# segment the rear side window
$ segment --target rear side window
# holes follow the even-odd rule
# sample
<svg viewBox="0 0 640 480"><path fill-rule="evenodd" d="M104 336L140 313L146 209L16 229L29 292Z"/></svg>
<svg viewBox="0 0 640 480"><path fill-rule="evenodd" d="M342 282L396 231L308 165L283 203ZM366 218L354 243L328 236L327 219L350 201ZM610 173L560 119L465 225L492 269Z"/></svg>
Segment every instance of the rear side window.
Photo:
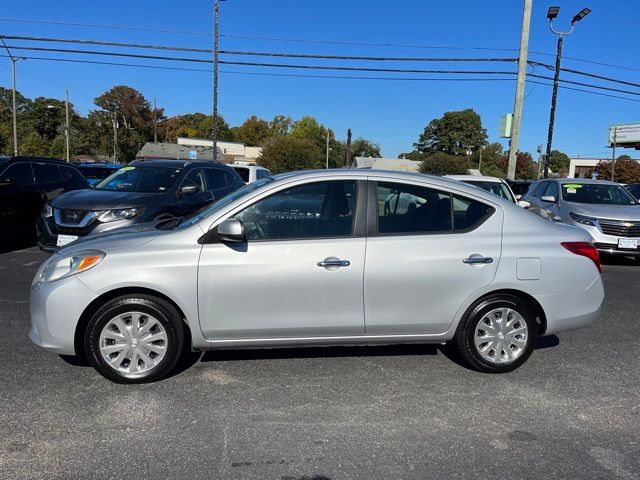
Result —
<svg viewBox="0 0 640 480"><path fill-rule="evenodd" d="M225 170L224 174L227 184L227 186L231 186L235 183L237 178L232 172L226 171Z"/></svg>
<svg viewBox="0 0 640 480"><path fill-rule="evenodd" d="M33 185L34 181L32 169L30 163L24 162L16 163L11 165L5 169L1 176L1 180L11 180L17 182L18 185Z"/></svg>
<svg viewBox="0 0 640 480"><path fill-rule="evenodd" d="M57 165L51 164L45 164L33 163L36 184L40 184L61 182L62 178L59 170Z"/></svg>
<svg viewBox="0 0 640 480"><path fill-rule="evenodd" d="M222 189L227 187L227 181L224 170L215 168L208 168L207 171L208 189L211 190Z"/></svg>
<svg viewBox="0 0 640 480"><path fill-rule="evenodd" d="M494 211L493 207L477 201L438 190L426 187L412 185L381 182L377 184L378 234L387 234L450 233L456 231L466 231L474 228L481 224Z"/></svg>
<svg viewBox="0 0 640 480"><path fill-rule="evenodd" d="M234 169L239 175L245 183L249 183L249 168L243 167L233 167Z"/></svg>

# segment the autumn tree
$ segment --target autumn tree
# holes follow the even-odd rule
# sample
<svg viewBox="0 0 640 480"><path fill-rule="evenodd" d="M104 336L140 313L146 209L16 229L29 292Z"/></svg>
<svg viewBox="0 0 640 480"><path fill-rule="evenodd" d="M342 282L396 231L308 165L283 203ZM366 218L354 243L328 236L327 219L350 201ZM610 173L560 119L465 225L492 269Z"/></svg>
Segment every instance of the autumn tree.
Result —
<svg viewBox="0 0 640 480"><path fill-rule="evenodd" d="M640 162L627 155L620 155L615 162L615 181L622 183L640 183ZM607 180L611 180L612 176L612 160L600 161L597 166L598 179Z"/></svg>

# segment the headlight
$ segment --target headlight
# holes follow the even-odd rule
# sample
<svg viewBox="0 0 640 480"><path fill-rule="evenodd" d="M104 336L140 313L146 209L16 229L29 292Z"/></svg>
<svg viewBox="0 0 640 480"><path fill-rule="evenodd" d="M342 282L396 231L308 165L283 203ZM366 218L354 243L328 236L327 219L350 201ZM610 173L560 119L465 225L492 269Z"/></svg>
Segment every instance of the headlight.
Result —
<svg viewBox="0 0 640 480"><path fill-rule="evenodd" d="M43 216L46 218L48 218L52 216L53 214L53 210L50 204L46 203L47 204L44 204L42 211Z"/></svg>
<svg viewBox="0 0 640 480"><path fill-rule="evenodd" d="M105 252L94 250L96 251L83 251L70 255L64 256L54 255L42 265L36 274L33 283L51 282L60 279L85 271L92 268L99 263L105 256Z"/></svg>
<svg viewBox="0 0 640 480"><path fill-rule="evenodd" d="M596 226L597 219L596 218L580 215L573 212L569 212L570 217L575 221L578 223L585 225L592 226Z"/></svg>
<svg viewBox="0 0 640 480"><path fill-rule="evenodd" d="M144 209L142 208L131 208L127 209L111 210L106 211L99 216L98 220L102 222L108 222L127 219L133 218L140 215Z"/></svg>

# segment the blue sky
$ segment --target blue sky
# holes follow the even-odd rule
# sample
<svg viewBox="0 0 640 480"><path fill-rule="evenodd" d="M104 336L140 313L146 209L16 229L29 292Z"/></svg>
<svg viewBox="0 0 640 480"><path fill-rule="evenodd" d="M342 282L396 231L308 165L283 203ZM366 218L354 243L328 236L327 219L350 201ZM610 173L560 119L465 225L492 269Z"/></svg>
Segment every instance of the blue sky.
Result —
<svg viewBox="0 0 640 480"><path fill-rule="evenodd" d="M349 55L515 57L516 51L484 51L466 47L518 49L522 11L521 0L399 0L395 2L372 0L345 0L304 1L282 0L228 0L222 3L221 34L368 43L387 43L460 48L410 48L282 42L221 37L221 49ZM344 139L349 126L354 134L379 142L386 157L410 150L428 121L450 110L472 108L480 114L491 141L505 141L498 138L499 115L512 111L515 81L389 81L244 75L230 72L265 72L364 76L377 74L341 72L320 72L221 65L220 111L231 125L237 125L253 113L267 120L280 113L297 118L310 113ZM169 115L198 111L211 112L211 74L207 72L159 70L29 60L18 63L18 88L24 95L62 97L67 86L72 100L81 113L89 112L94 98L114 85L125 84L138 89L149 99L155 98ZM640 83L637 25L640 3L635 0L560 0L548 1L534 0L529 51L554 54L556 37L549 33L545 14L551 3L562 6L556 27L567 27L571 16L587 5L593 11L565 41L564 56L628 67L636 70L616 68L566 59L563 66ZM106 2L30 0L26 9L26 0L3 0L2 18L118 25L196 32L212 31L212 0L176 1L112 1ZM636 102L560 89L553 146L571 155L607 156L607 128L610 124L640 122L640 102ZM2 34L49 36L211 48L210 36L23 23L0 20ZM537 145L546 143L551 87L527 84L520 150L535 153ZM453 68L515 70L514 64L440 64L358 63L363 66L411 68ZM10 87L10 60L0 57L0 85ZM531 54L530 59L553 64L554 56ZM293 59L266 59L275 63L312 63ZM330 60L313 62L328 65L348 65L354 63ZM159 64L149 60L115 59L120 62ZM563 74L564 78L602 84L595 80ZM209 65L185 64L190 68L209 69ZM398 77L418 77L417 73L394 75ZM553 74L539 67L534 73ZM243 57L244 61L262 61L254 57ZM635 90L631 87L611 85L618 88ZM48 54L77 58L68 54Z"/></svg>

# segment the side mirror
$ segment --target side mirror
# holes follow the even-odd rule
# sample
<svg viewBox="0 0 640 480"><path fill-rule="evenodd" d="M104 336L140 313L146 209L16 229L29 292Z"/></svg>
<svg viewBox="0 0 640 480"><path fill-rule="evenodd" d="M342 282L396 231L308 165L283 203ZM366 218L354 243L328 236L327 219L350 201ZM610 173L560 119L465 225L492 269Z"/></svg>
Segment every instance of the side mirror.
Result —
<svg viewBox="0 0 640 480"><path fill-rule="evenodd" d="M199 188L195 185L186 185L182 187L181 186L180 192L183 194L193 194L198 192L199 190Z"/></svg>
<svg viewBox="0 0 640 480"><path fill-rule="evenodd" d="M531 207L531 203L525 200L518 200L517 204L521 207L525 209L529 209Z"/></svg>
<svg viewBox="0 0 640 480"><path fill-rule="evenodd" d="M515 195L516 200L519 200L517 201L521 200L522 196L521 194L516 194L518 195Z"/></svg>
<svg viewBox="0 0 640 480"><path fill-rule="evenodd" d="M539 200L550 203L557 203L557 200L555 196L543 196L539 198L541 199Z"/></svg>
<svg viewBox="0 0 640 480"><path fill-rule="evenodd" d="M237 243L246 241L246 238L243 224L240 220L233 218L228 218L220 223L217 228L217 236L221 242L233 242Z"/></svg>
<svg viewBox="0 0 640 480"><path fill-rule="evenodd" d="M0 180L0 187L11 187L16 186L19 184L18 183L15 179L8 178Z"/></svg>

